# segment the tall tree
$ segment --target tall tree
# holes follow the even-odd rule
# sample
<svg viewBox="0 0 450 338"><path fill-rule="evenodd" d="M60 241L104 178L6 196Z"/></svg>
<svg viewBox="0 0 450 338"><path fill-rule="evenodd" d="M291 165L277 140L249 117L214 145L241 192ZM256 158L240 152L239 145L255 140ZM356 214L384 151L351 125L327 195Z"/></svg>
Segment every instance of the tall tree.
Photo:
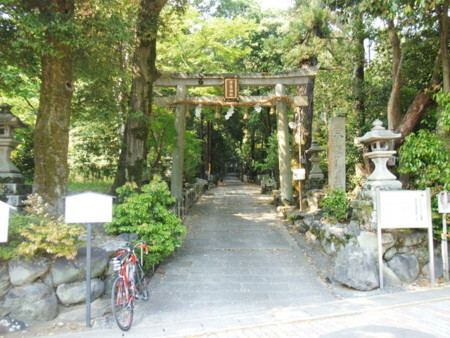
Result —
<svg viewBox="0 0 450 338"><path fill-rule="evenodd" d="M26 0L20 4L24 16L29 15L31 20L27 23L34 22L33 31L42 35L41 45L35 45L35 51L41 55L41 87L34 139L35 171L34 192L40 195L49 206L49 212L58 215L62 213L63 197L66 193L68 170L67 157L69 137L69 127L72 95L74 90L72 71L73 53L71 43L75 29L73 29L75 4L75 0ZM31 32L23 32L22 39Z"/></svg>
<svg viewBox="0 0 450 338"><path fill-rule="evenodd" d="M136 31L136 45L132 61L133 63L132 69L133 75L128 113L127 113L119 163L113 187L113 191L128 181L133 181L141 185L148 150L147 143L149 132L149 119L151 112L153 88L153 83L156 79L157 75L156 64L156 50L157 34L160 14L168 0L141 0L139 4L138 17Z"/></svg>
<svg viewBox="0 0 450 338"><path fill-rule="evenodd" d="M313 66L317 66L321 47L326 48L326 41L330 34L329 23L329 12L322 0L307 1L300 0L296 1L295 14L292 19L291 24L294 30L293 42L296 47L293 48L291 58L296 56L296 66L300 68ZM308 106L304 107L298 107L295 112L296 128L295 132L297 135L296 139L299 143L299 147L301 151L300 157L305 157L307 149L310 147L312 139L312 128L314 105L313 92L314 94L315 79L311 78L307 85L299 86L297 90L297 95L307 96L308 100Z"/></svg>
<svg viewBox="0 0 450 338"><path fill-rule="evenodd" d="M440 51L442 64L443 74L443 88L446 93L450 92L450 71L449 44L449 28L450 30L449 22L450 22L448 13L449 11L449 0L445 0L441 2L443 3L437 5L436 9L438 16L439 25L440 47Z"/></svg>

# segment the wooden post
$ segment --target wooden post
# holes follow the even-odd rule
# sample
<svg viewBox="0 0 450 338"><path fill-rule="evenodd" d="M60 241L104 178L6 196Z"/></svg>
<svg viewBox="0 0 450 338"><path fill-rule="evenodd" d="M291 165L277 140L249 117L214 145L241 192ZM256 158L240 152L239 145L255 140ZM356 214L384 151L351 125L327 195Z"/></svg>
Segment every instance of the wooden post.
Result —
<svg viewBox="0 0 450 338"><path fill-rule="evenodd" d="M176 109L175 127L177 136L177 142L175 150L174 150L172 166L171 187L171 195L181 201L182 196L183 180L184 161L185 141L185 131L186 119L185 104L177 104ZM176 100L178 101L186 99L187 95L187 87L184 85L178 85L177 88Z"/></svg>
<svg viewBox="0 0 450 338"><path fill-rule="evenodd" d="M280 188L282 201L292 202L293 189L292 186L292 176L290 159L289 131L288 124L287 107L285 102L279 99L276 104L277 121L278 150L280 177ZM275 92L276 96L285 96L285 87L282 83L275 86Z"/></svg>

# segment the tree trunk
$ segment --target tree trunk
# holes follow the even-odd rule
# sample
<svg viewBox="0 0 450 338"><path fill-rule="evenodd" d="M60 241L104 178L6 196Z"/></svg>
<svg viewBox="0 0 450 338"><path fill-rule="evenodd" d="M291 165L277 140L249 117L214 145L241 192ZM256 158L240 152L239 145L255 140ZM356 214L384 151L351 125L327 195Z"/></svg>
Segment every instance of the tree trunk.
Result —
<svg viewBox="0 0 450 338"><path fill-rule="evenodd" d="M441 57L443 73L443 87L445 92L450 92L450 64L448 42L449 44L449 20L448 11L449 9L447 0L440 7L439 14L440 42Z"/></svg>
<svg viewBox="0 0 450 338"><path fill-rule="evenodd" d="M405 137L414 131L418 123L424 115L426 113L426 109L436 103L435 102L429 93L437 90L441 85L440 71L441 57L441 52L440 50L435 59L435 63L432 71L430 83L429 87L425 90L417 94L404 117L401 122L395 130L397 133L401 133L401 138L396 141L396 146L401 145L404 141Z"/></svg>
<svg viewBox="0 0 450 338"><path fill-rule="evenodd" d="M34 193L40 195L49 206L49 213L58 216L63 214L63 197L67 194L68 165L67 159L69 136L69 128L71 108L71 101L74 88L72 82L72 51L69 43L63 43L50 33L46 34L48 43L53 49L54 53L41 56L42 73L39 105L34 136L34 162L35 166L34 185ZM66 20L70 20L74 12L74 1L49 0L48 4L53 6L44 6L39 10L51 17L56 13Z"/></svg>
<svg viewBox="0 0 450 338"><path fill-rule="evenodd" d="M300 151L299 158L306 158L306 150L310 148L312 139L313 106L314 102L314 97L313 99L314 92L315 78L310 78L307 85L299 86L297 90L297 95L300 96L305 95L308 99L308 107L298 107L295 112L296 128L295 132L297 135L296 139L300 142ZM308 172L309 161L306 161L305 166L306 172Z"/></svg>
<svg viewBox="0 0 450 338"><path fill-rule="evenodd" d="M388 128L391 130L395 130L398 126L400 122L401 118L400 94L401 86L401 57L400 40L396 31L395 30L395 26L393 20L388 20L388 34L392 49L393 56L392 61L392 87L387 109L388 111Z"/></svg>
<svg viewBox="0 0 450 338"><path fill-rule="evenodd" d="M428 107L435 103L431 97L425 93L421 92L422 93L417 94L408 110L408 111L396 130L397 133L401 133L401 139L399 140L399 144L403 143L405 137L409 135L412 131L413 132L417 124L421 119L425 113L427 108Z"/></svg>
<svg viewBox="0 0 450 338"><path fill-rule="evenodd" d="M128 181L133 181L141 185L143 178L143 171L145 167L148 152L147 141L149 133L149 118L151 114L153 87L153 83L156 78L156 44L159 14L168 0L141 0L139 8L137 31L137 44L133 58L133 75L129 107L129 112L126 118L122 145L118 168L113 186L113 191Z"/></svg>
<svg viewBox="0 0 450 338"><path fill-rule="evenodd" d="M358 125L362 127L366 124L365 114L365 106L364 83L365 73L364 69L365 61L365 55L364 42L365 38L362 33L363 29L363 25L361 17L357 17L353 25L355 32L353 39L354 48L355 52L354 57L354 64L352 80L353 80L353 109L355 114L358 118Z"/></svg>

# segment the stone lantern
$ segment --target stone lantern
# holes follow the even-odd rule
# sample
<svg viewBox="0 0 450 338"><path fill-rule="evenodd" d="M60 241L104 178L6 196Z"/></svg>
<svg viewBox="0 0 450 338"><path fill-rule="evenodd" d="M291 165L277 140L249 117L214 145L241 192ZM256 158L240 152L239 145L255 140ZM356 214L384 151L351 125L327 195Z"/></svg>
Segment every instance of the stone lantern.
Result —
<svg viewBox="0 0 450 338"><path fill-rule="evenodd" d="M355 139L359 143L369 143L371 151L364 154L364 156L370 159L374 163L375 168L372 174L367 178L367 182L363 186L365 190L372 190L378 188L382 190L402 190L402 183L395 178L397 177L388 170L387 165L389 158L396 154L395 150L390 149L390 144L392 140L400 138L402 134L397 134L385 129L382 125L382 121L376 119L373 123L373 128L363 136Z"/></svg>
<svg viewBox="0 0 450 338"><path fill-rule="evenodd" d="M11 161L10 154L21 142L14 139L15 129L18 128L25 128L29 126L24 123L17 117L11 113L11 106L7 104L1 104L0 107L0 183L4 186L8 204L15 206L20 205L22 200L26 198L26 194L31 193L31 187L24 184L25 180L19 170Z"/></svg>
<svg viewBox="0 0 450 338"><path fill-rule="evenodd" d="M310 170L310 172L308 176L308 179L320 179L320 180L324 179L324 175L322 171L319 166L319 165L321 158L318 154L326 149L321 148L316 140L312 140L312 144L310 148L306 151L307 154L311 154L310 159L312 166Z"/></svg>
<svg viewBox="0 0 450 338"><path fill-rule="evenodd" d="M310 148L306 150L306 154L310 155L311 168L308 176L309 184L309 189L322 189L324 180L324 175L322 171L319 166L321 159L318 153L325 151L325 149L320 147L316 140L312 140L312 143Z"/></svg>

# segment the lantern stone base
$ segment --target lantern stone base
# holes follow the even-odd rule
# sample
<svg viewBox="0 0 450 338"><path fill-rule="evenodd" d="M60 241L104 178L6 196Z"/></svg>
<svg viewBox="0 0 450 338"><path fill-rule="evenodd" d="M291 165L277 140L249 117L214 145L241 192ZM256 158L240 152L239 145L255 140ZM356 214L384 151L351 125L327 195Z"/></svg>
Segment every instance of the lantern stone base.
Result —
<svg viewBox="0 0 450 338"><path fill-rule="evenodd" d="M363 185L364 189L358 193L357 198L352 203L353 212L352 213L352 219L358 223L362 229L373 231L377 230L377 225L375 208L376 192L376 188L383 191L398 190L402 190L402 183L397 180L373 181L369 180Z"/></svg>
<svg viewBox="0 0 450 338"><path fill-rule="evenodd" d="M363 187L365 191L373 191L377 189L384 190L384 191L391 190L402 190L402 184L400 181L396 180L376 180L372 181L370 180L363 184Z"/></svg>
<svg viewBox="0 0 450 338"><path fill-rule="evenodd" d="M12 206L21 208L23 205L23 201L27 200L27 195L32 192L32 186L25 183L25 179L21 174L11 173L0 173L0 184L3 188L3 195L5 198L6 203Z"/></svg>

